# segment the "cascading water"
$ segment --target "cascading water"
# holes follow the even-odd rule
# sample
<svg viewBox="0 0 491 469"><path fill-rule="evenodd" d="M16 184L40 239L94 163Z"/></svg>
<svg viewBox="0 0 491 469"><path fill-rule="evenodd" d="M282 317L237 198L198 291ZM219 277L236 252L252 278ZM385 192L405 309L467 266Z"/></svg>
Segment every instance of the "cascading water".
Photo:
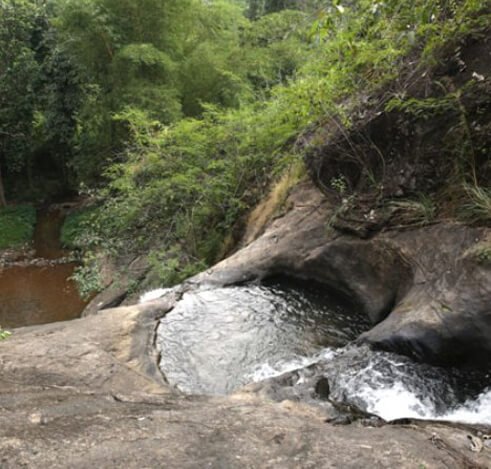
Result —
<svg viewBox="0 0 491 469"><path fill-rule="evenodd" d="M370 327L364 316L356 312L357 307L327 291L323 286L282 280L265 284L204 290L186 293L174 309L161 320L157 333L157 347L161 355L160 368L170 384L187 393L220 394L229 393L249 383L264 381L293 371L286 393L291 392L291 397L322 401L322 397L316 394L316 383L322 378L328 379L332 400L354 404L359 408L388 420L403 418L437 419L473 423L491 424L491 390L489 373L441 368L413 362L408 358L385 352L372 351L367 347L350 344L359 334ZM149 293L142 301L166 294L166 290Z"/></svg>
<svg viewBox="0 0 491 469"><path fill-rule="evenodd" d="M386 352L373 351L365 346L348 345L337 350L326 348L313 357L303 357L304 363L308 364L309 369L299 368L290 381L292 396L306 395L315 400L319 398L315 392L315 385L321 377L327 378L330 385L330 398L336 401L354 404L365 411L379 416L388 421L404 418L412 418L486 424L491 426L491 387L486 388L486 383L490 381L490 375L480 371L462 370L451 368L442 368L414 362L406 357ZM249 377L255 382L276 377L291 370L288 363L277 363L272 365L262 365Z"/></svg>

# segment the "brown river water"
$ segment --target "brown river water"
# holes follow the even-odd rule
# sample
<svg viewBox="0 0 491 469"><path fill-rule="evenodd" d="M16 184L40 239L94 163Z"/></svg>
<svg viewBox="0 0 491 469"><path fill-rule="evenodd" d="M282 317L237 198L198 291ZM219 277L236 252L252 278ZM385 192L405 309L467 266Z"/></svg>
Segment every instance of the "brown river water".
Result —
<svg viewBox="0 0 491 469"><path fill-rule="evenodd" d="M70 278L74 271L76 264L72 262L54 264L50 261L62 259L67 253L63 251L60 241L60 233L63 220L63 214L55 210L39 211L34 237L35 260L44 260L26 265L16 265L0 270L0 325L6 329L73 319L79 317L87 302L80 298L75 282Z"/></svg>

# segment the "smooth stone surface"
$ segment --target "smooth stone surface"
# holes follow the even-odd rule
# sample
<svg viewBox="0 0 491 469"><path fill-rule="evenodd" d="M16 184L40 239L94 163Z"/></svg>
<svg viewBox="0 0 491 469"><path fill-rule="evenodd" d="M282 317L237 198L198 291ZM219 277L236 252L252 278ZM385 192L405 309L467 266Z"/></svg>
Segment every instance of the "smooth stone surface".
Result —
<svg viewBox="0 0 491 469"><path fill-rule="evenodd" d="M272 402L253 393L241 393L225 398L186 397L172 392L166 387L155 367L156 359L151 353L155 328L159 318L171 309L177 298L170 297L137 307L119 308L74 321L14 330L13 336L0 344L0 464L2 468L34 467L38 468L149 467L186 468L358 468L363 467L440 468L489 467L491 460L488 450L476 454L469 449L468 430L433 424L368 428L357 424L335 427L324 422L328 415L320 408L290 401Z"/></svg>
<svg viewBox="0 0 491 469"><path fill-rule="evenodd" d="M288 203L292 208L288 213L272 222L258 239L210 269L189 280L186 287L207 284L222 286L270 277L280 273L321 282L353 299L368 316L376 327L361 336L360 340L379 348L407 355L419 360L437 364L464 364L488 366L491 360L491 262L480 259L478 253L482 246L491 246L491 229L470 227L456 223L442 223L401 232L395 231L381 232L369 240L328 232L326 226L332 214L328 200L310 183L304 182L293 190Z"/></svg>

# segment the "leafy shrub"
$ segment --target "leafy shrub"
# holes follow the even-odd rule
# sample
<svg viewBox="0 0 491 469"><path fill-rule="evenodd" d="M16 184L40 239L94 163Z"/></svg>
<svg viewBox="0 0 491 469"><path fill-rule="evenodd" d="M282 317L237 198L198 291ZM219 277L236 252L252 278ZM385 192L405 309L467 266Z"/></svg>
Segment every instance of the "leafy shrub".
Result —
<svg viewBox="0 0 491 469"><path fill-rule="evenodd" d="M70 213L65 219L61 231L61 241L63 246L69 249L76 249L81 247L81 242L79 238L86 232L91 219L94 214L95 209L91 208Z"/></svg>
<svg viewBox="0 0 491 469"><path fill-rule="evenodd" d="M349 131L354 111L366 104L369 96L382 95L394 107L411 114L425 115L428 110L441 114L460 105L453 97L444 102L431 100L405 103L399 89L390 91L387 85L399 76L406 56L434 57L438 48L476 27L474 19L483 6L474 0L430 2L423 0L413 2L360 0L343 5L334 1L322 10L312 27L309 44L302 25L297 32L287 20L303 22L306 16L298 12L284 12L264 17L254 25L244 26L242 37L246 51L239 53L235 46L231 49L248 63L250 84L255 93L249 93L243 70L233 74L228 67L233 61L233 54L215 57L215 52L225 50L210 42L195 48L181 68L182 77L186 79L191 101L187 104L199 118L181 120L169 126L157 122L154 115L136 106L127 106L115 117L128 131L127 146L105 172L109 184L97 194L102 203L96 225L87 237L89 249L104 249L119 255L130 252L147 253L152 250L152 264L165 285L176 282L183 277L216 261L224 238L245 212L264 194L269 182L292 162L303 157L302 138L331 122L343 131ZM409 211L412 221L423 224L434 217L434 205L422 200L399 207ZM208 70L213 78L202 83L196 70ZM213 83L218 83L225 93L230 90L231 96L216 94ZM332 181L339 192L345 191L342 179ZM207 91L214 90L208 97L199 88L201 83ZM287 44L282 44L277 37L287 37ZM297 46L301 56L291 53Z"/></svg>

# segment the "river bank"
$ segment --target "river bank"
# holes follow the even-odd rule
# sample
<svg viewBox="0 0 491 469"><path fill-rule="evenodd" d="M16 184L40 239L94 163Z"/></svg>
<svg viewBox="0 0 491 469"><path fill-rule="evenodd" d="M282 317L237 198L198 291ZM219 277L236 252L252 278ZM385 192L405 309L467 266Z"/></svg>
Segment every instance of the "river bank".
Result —
<svg viewBox="0 0 491 469"><path fill-rule="evenodd" d="M490 467L491 453L485 442L491 431L488 427L426 422L409 419L391 425L380 420L351 419L347 427L327 423L339 413L328 401L304 399L305 394L295 392L298 380L292 380L288 374L236 390L228 396L185 395L169 383L159 367L162 353L156 346L158 330L186 293L248 282L281 271L291 274L311 272L337 290L350 284L351 298L363 305L366 317L375 317L394 296L393 287L405 285L402 274L416 273L398 262L397 251L367 249L376 241L350 241L357 255L342 256L343 239L326 240L325 218L330 212L330 204L312 185L303 183L290 195L289 212L265 224L263 234L228 259L173 290L161 292L162 298L138 305L105 310L81 319L13 330L13 336L0 344L0 397L5 412L0 416L2 466L13 467L23 464L39 467L62 467L67 459L75 467L126 465L130 467L157 466L165 462L167 467L293 467L420 467L433 468ZM433 286L446 287L439 292L451 292L457 284L441 283L437 276L440 260L443 274L447 262L461 255L454 237L462 235L459 227L451 237L452 249L446 250L442 230L429 227L438 233L439 245L430 249L438 256L431 257L433 277L426 277L425 289L435 299ZM323 375L309 373L309 367L301 365L295 375L308 374L303 380L308 392L321 392L317 385ZM406 257L425 250L412 237L405 252ZM482 240L474 235L463 237L462 253ZM485 290L468 290L464 297L485 298ZM420 285L415 276L400 292L409 295L412 287ZM328 259L336 260L333 276ZM409 264L422 266L422 256ZM393 269L401 274L395 279ZM390 234L393 243L399 239Z"/></svg>
<svg viewBox="0 0 491 469"><path fill-rule="evenodd" d="M333 83L344 84L357 68L367 69L366 84L377 78L370 53L347 70L344 54L338 58L342 73L309 78L272 115L250 111L247 121L237 114L223 126L213 112L184 130L162 127L150 139L131 147L138 159L129 167L115 166L95 224L88 226L88 238L112 249L86 248L94 278L107 277L80 319L12 329L12 336L0 344L0 466L73 467L268 468L368 467L435 468L491 468L491 334L490 117L491 62L488 25L472 27L458 16L447 42L419 50L411 48L396 70L386 69L376 87L341 87L328 100L322 89ZM270 180L271 161L286 153L296 162L292 177L281 179L246 221L238 219ZM275 136L291 110L307 117L317 105L319 112L315 120L266 144L255 139L262 127ZM57 268L59 259L46 254L38 268ZM135 305L139 291L147 286L158 286ZM410 38L406 21L395 37ZM431 16L423 31L437 31ZM354 45L365 33L362 29L352 35ZM304 96L305 86L322 92ZM61 285L52 294L63 302ZM469 16L486 20L485 12ZM231 235L227 250L223 235ZM312 286L314 299L305 294ZM281 276L281 285L270 285ZM318 305L318 296L329 305Z"/></svg>

